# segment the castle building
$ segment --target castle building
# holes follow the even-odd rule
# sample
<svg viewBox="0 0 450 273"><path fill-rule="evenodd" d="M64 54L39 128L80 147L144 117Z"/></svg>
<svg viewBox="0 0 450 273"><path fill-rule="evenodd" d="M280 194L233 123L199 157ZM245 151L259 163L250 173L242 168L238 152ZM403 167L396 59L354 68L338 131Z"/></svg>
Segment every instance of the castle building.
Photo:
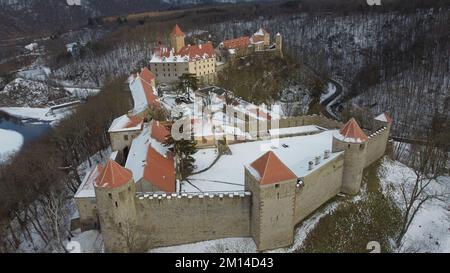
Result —
<svg viewBox="0 0 450 273"><path fill-rule="evenodd" d="M255 52L270 52L275 50L276 54L282 57L282 37L279 32L275 37L275 45L271 44L271 40L270 33L263 28L261 28L251 36L244 36L227 40L222 41L219 45L219 49L223 55L227 55L231 58L242 57L251 54Z"/></svg>
<svg viewBox="0 0 450 273"><path fill-rule="evenodd" d="M155 121L143 125L142 133L133 139L126 162L123 166L112 158L104 165L98 165L86 176L75 196L82 229L100 228L105 242L105 251L112 252L146 251L150 248L188 243L230 237L252 237L259 251L289 246L293 243L295 226L338 193L353 195L359 193L363 170L384 155L392 120L386 113L375 118L372 128L363 130L353 118L344 124L316 115L280 119L279 146L273 146L272 140L263 138L229 145L230 154L224 156L204 172L193 175L188 184L175 180L176 164L169 150L161 144L167 133L163 125ZM194 158L201 161L207 150L203 150Z"/></svg>
<svg viewBox="0 0 450 273"><path fill-rule="evenodd" d="M194 45L185 45L185 35L177 24L175 26L170 34L170 47L166 47L160 44L156 47L153 55L150 61L150 69L156 76L156 80L160 83L166 83L171 84L179 80L179 77L185 74L192 74L196 76L200 82L207 83L215 82L216 74L216 61L214 48L211 42Z"/></svg>

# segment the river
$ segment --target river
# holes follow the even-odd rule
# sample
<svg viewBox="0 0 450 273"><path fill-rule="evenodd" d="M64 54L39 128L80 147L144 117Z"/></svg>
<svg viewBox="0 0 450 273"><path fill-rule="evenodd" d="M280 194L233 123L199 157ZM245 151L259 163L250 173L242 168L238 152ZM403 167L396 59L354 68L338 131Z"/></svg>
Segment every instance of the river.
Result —
<svg viewBox="0 0 450 273"><path fill-rule="evenodd" d="M24 139L24 143L29 142L37 138L47 132L51 127L49 123L45 122L23 121L17 118L8 115L4 113L0 112L0 129L10 130L15 131L21 134Z"/></svg>

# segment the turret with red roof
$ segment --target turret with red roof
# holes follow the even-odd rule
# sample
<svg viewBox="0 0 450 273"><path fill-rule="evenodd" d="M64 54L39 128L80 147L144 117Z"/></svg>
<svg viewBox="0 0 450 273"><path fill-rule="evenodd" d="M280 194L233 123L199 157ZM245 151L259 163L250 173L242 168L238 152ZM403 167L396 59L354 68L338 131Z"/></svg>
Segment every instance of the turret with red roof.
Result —
<svg viewBox="0 0 450 273"><path fill-rule="evenodd" d="M359 192L362 179L362 173L365 165L366 157L367 143L369 139L368 137L360 127L355 119L351 118L340 130L333 135L332 152L339 152L344 151L344 162L341 192L352 195Z"/></svg>
<svg viewBox="0 0 450 273"><path fill-rule="evenodd" d="M98 168L99 172L95 179L95 195L100 224L105 245L105 249L112 252L122 252L128 248L124 239L119 237L131 226L134 226L136 221L135 204L134 202L136 191L132 173L129 169L124 168L120 164L110 158L103 167Z"/></svg>
<svg viewBox="0 0 450 273"><path fill-rule="evenodd" d="M252 192L252 207L251 220L252 226L257 227L257 230L252 230L252 236L257 244L258 250L264 250L275 247L283 247L291 244L293 240L294 214L289 212L294 210L294 202L295 198L297 177L278 157L273 151L268 151L249 165L245 166L245 190Z"/></svg>

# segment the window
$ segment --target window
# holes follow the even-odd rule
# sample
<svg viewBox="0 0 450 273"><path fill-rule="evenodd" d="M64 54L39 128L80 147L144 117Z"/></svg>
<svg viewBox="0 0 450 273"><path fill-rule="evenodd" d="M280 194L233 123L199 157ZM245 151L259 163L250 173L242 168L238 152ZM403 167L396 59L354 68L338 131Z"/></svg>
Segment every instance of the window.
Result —
<svg viewBox="0 0 450 273"><path fill-rule="evenodd" d="M116 209L118 206L118 204L116 200L115 203Z"/></svg>
<svg viewBox="0 0 450 273"><path fill-rule="evenodd" d="M280 185L279 184L275 184L275 188L279 188Z"/></svg>
<svg viewBox="0 0 450 273"><path fill-rule="evenodd" d="M110 193L108 193L109 198L112 199L112 194Z"/></svg>
<svg viewBox="0 0 450 273"><path fill-rule="evenodd" d="M129 138L128 137L128 135L124 135L124 139L126 142Z"/></svg>
<svg viewBox="0 0 450 273"><path fill-rule="evenodd" d="M364 144L360 144L360 150L363 150L364 148Z"/></svg>

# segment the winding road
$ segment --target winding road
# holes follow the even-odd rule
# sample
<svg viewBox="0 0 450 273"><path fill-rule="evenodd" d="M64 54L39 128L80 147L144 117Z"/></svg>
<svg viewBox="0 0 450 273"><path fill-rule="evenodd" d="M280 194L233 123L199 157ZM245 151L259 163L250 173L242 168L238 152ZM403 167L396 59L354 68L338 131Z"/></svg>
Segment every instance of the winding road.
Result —
<svg viewBox="0 0 450 273"><path fill-rule="evenodd" d="M333 84L336 88L334 93L325 99L320 103L322 107L321 111L326 117L338 120L340 120L338 116L335 114L334 110L339 104L337 101L340 96L341 96L343 88L341 84L335 80L331 79L329 79L329 83Z"/></svg>

